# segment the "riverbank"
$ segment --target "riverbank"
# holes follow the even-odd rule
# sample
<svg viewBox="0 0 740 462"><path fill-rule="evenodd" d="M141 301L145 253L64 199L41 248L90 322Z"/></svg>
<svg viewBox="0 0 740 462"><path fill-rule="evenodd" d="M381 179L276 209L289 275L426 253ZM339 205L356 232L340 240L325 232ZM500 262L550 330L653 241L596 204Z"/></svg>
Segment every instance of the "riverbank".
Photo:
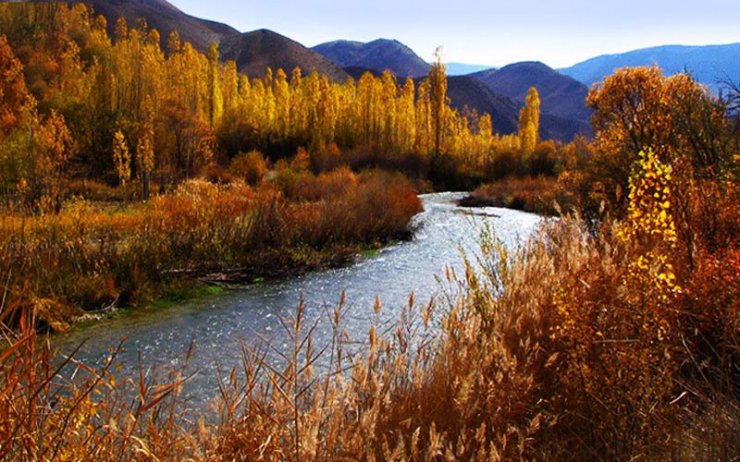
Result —
<svg viewBox="0 0 740 462"><path fill-rule="evenodd" d="M524 211L541 215L550 216L558 215L563 208L567 210L568 196L558 189L557 178L549 177L508 177L496 182L482 185L457 203L463 207L498 207Z"/></svg>
<svg viewBox="0 0 740 462"><path fill-rule="evenodd" d="M7 307L29 307L37 312L41 326L63 331L77 317L116 307L144 306L184 281L243 282L261 278L293 275L316 269L345 264L362 251L408 235L409 220L423 208L411 184L399 174L371 171L357 174L341 169L320 175L293 171L277 172L273 181L253 187L240 183L218 185L199 180L185 183L171 194L156 197L147 203L137 203L113 209L85 201L71 202L59 214L42 216L3 216L0 220L0 268L7 269Z"/></svg>
<svg viewBox="0 0 740 462"><path fill-rule="evenodd" d="M168 335L146 341L166 344L171 339L185 339L174 347L182 361L166 361L174 370L139 365L138 374L131 358L157 355L142 348L129 356L114 344L96 369L82 368L62 393L28 394L23 389L44 389L51 366L47 349L37 349L33 332L21 332L1 361L0 376L12 391L0 400L0 416L11 424L0 437L8 438L7 455L29 454L60 445L60 459L131 460L277 460L336 460L341 458L425 460L418 454L452 453L457 460L592 460L594 453L610 460L714 460L716 454L737 454L738 443L733 431L740 417L732 374L738 358L737 340L740 254L732 234L724 235L722 251L710 252L703 243L694 267L679 253L669 253L664 241L649 245L636 238L624 239L634 223L609 222L593 233L576 217L546 223L529 245L509 254L495 240L483 240L480 258L461 267L451 282L463 290L437 305L411 304L398 315L398 328L389 329L378 321L384 308L376 305L376 316L365 338L356 328L351 336L342 326L357 315L346 311L351 298L323 314L330 328L314 328L310 306L298 301L293 320L283 321L284 335L273 347L282 355L278 368L258 345L253 350L234 340L228 349L214 341L224 329L251 315L251 310L213 310L194 321L200 337L191 339L179 322ZM213 423L194 415L191 400L183 390L205 373L192 376L190 361L208 351L210 364L232 358L238 365L220 370ZM666 276L634 265L647 255L663 255L678 277L671 286L662 283ZM13 430L42 429L39 440L12 438ZM255 319L266 319L273 311L256 312L242 332L259 332ZM450 219L468 221L451 209L435 229L450 230ZM347 357L347 350L359 342L364 354ZM317 361L328 361L327 373L315 372ZM419 254L416 246L397 256L407 258ZM429 236L408 248L432 239L433 249L443 240ZM122 405L120 397L135 397L133 406ZM133 374L122 374L117 365L134 368ZM37 412L52 400L54 412ZM310 287L325 286L324 281L310 281ZM70 420L71 431L58 431ZM372 301L361 305L371 314ZM361 280L378 284L363 273Z"/></svg>

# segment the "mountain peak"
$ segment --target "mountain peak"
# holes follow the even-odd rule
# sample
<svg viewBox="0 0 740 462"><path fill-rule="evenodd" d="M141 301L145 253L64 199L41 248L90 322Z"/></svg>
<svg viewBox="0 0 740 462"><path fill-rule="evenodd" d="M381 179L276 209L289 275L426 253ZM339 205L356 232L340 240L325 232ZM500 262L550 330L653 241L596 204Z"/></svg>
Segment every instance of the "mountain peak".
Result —
<svg viewBox="0 0 740 462"><path fill-rule="evenodd" d="M512 67L522 67L542 69L546 69L553 70L548 66L540 61L522 61L520 62L513 63L503 67L502 69Z"/></svg>
<svg viewBox="0 0 740 462"><path fill-rule="evenodd" d="M240 71L245 73L251 77L262 77L269 66L274 70L281 68L288 73L298 66L305 73L309 73L315 70L328 76L335 81L344 81L349 77L344 71L327 59L297 42L287 37L269 29L260 29L227 37L221 42L222 57L227 60L235 60Z"/></svg>
<svg viewBox="0 0 740 462"><path fill-rule="evenodd" d="M586 122L591 118L591 111L585 106L585 100L589 89L581 83L570 77L563 75L541 62L535 61L528 61L508 65L498 70L486 70L472 75L484 82L493 91L508 97L523 105L530 87L536 87L540 95L543 113L563 118Z"/></svg>
<svg viewBox="0 0 740 462"><path fill-rule="evenodd" d="M363 68L380 72L389 70L399 77L415 77L426 75L429 69L429 64L422 59L409 47L397 40L384 38L380 38L367 43L341 40L325 43L316 46L312 49L321 54L341 67L346 68Z"/></svg>

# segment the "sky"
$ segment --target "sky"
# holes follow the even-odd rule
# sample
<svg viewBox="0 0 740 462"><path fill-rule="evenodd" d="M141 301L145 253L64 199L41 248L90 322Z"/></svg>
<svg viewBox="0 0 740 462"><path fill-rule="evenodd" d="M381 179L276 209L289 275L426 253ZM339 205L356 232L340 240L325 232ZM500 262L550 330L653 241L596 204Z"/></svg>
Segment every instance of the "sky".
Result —
<svg viewBox="0 0 740 462"><path fill-rule="evenodd" d="M497 66L520 61L539 60L553 67L566 67L595 56L666 44L698 45L740 42L740 8L736 0L624 0L618 1L564 0L496 0L482 1L460 0L338 0L169 0L188 14L225 23L243 32L264 28L283 34L308 46L339 39L369 41L379 38L397 39L409 46L424 59L431 60L436 46L442 46L444 61Z"/></svg>

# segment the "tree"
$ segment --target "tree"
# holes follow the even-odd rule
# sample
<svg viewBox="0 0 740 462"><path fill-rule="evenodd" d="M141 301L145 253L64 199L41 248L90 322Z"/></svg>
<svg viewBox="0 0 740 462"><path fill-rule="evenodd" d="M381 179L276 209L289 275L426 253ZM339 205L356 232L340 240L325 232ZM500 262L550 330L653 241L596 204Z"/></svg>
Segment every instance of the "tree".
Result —
<svg viewBox="0 0 740 462"><path fill-rule="evenodd" d="M215 127L220 120L223 113L223 108L224 104L221 85L218 43L214 42L209 46L208 57L208 81L209 103L209 111L211 127Z"/></svg>
<svg viewBox="0 0 740 462"><path fill-rule="evenodd" d="M525 105L520 111L519 134L521 141L521 148L523 153L526 157L532 154L537 146L539 134L540 104L540 100L538 92L535 87L531 87L526 98Z"/></svg>
<svg viewBox="0 0 740 462"><path fill-rule="evenodd" d="M170 34L168 38L168 50L171 55L177 54L181 52L182 45L181 40L179 34L175 29Z"/></svg>
<svg viewBox="0 0 740 462"><path fill-rule="evenodd" d="M140 129L136 152L138 168L142 187L142 198L147 201L150 196L150 192L151 174L154 169L155 164L154 151L154 110L151 99L148 96L145 100L143 110L144 114L142 124Z"/></svg>
<svg viewBox="0 0 740 462"><path fill-rule="evenodd" d="M673 125L671 121L671 98L668 81L658 67L621 68L592 89L587 98L587 103L595 112L592 120L597 143L604 152L612 152L626 158L622 164L624 176L629 177L629 169L637 158L637 153L650 148L664 161L674 136Z"/></svg>
<svg viewBox="0 0 740 462"><path fill-rule="evenodd" d="M38 123L36 115L36 101L30 93L25 82L23 72L23 66L14 53L5 36L0 34L0 190L4 195L17 192L21 188L24 195L27 191L27 182L31 174L30 158L28 154L33 144L33 129Z"/></svg>
<svg viewBox="0 0 740 462"><path fill-rule="evenodd" d="M285 140L289 135L291 130L291 94L289 84L287 80L287 76L282 68L277 70L277 73L273 83L274 89L273 93L275 98L275 105L276 109L275 124L277 135Z"/></svg>
<svg viewBox="0 0 740 462"><path fill-rule="evenodd" d="M732 149L723 133L727 126L726 112L720 101L714 99L705 89L686 74L665 77L658 67L638 67L620 69L593 88L586 101L594 111L593 124L602 176L616 181L624 192L628 187L628 180L637 164L637 153L652 149L660 161L673 166L677 176L705 175L716 176L732 154ZM676 188L680 194L683 188Z"/></svg>
<svg viewBox="0 0 740 462"><path fill-rule="evenodd" d="M434 136L434 155L440 156L442 149L443 134L446 122L446 114L449 104L447 96L447 90L448 86L446 72L446 67L442 60L442 51L440 46L435 52L435 61L430 70L428 77L430 84L431 116L432 128Z"/></svg>
<svg viewBox="0 0 740 462"><path fill-rule="evenodd" d="M224 66L223 75L224 73L223 82L223 106L225 112L231 112L235 110L238 104L239 84L239 77L237 67L235 61L228 61Z"/></svg>
<svg viewBox="0 0 740 462"><path fill-rule="evenodd" d="M27 124L35 117L36 101L27 88L23 73L23 66L13 52L5 36L0 34L0 82L0 139L11 131Z"/></svg>
<svg viewBox="0 0 740 462"><path fill-rule="evenodd" d="M43 210L48 210L52 207L56 208L60 205L57 201L59 196L62 172L73 153L73 140L70 132L65 123L64 117L52 110L51 113L35 132L35 150L33 162L34 166L33 185L35 189L35 196Z"/></svg>
<svg viewBox="0 0 740 462"><path fill-rule="evenodd" d="M432 129L431 114L430 83L429 79L426 79L420 83L418 90L418 97L416 103L416 112L417 134L415 146L416 151L423 154L429 154L433 148L432 141L433 133Z"/></svg>
<svg viewBox="0 0 740 462"><path fill-rule="evenodd" d="M114 134L113 143L113 161L121 186L125 188L127 182L131 176L131 170L130 165L131 161L131 157L126 140L122 132L119 130Z"/></svg>
<svg viewBox="0 0 740 462"><path fill-rule="evenodd" d="M412 151L416 137L416 126L415 97L415 84L413 78L407 78L398 100L397 119L397 129L396 142L398 145L398 150L403 153L408 153Z"/></svg>

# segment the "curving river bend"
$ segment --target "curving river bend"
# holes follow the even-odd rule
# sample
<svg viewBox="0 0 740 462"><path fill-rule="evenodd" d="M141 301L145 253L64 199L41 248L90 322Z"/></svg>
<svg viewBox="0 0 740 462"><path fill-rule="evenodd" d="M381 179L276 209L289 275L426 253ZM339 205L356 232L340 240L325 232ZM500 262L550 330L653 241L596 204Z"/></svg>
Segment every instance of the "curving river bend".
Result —
<svg viewBox="0 0 740 462"><path fill-rule="evenodd" d="M414 218L415 236L411 241L398 243L347 267L312 273L288 280L258 284L205 299L156 310L141 310L124 317L101 322L56 338L55 342L62 351L68 352L84 341L82 348L75 358L97 365L110 354L109 350L125 338L124 351L117 356L124 374L132 374L140 364L145 368L152 366L178 366L192 343L195 347L187 368L198 372L187 385L187 394L192 401L199 402L214 396L217 372L239 365L241 346L262 337L278 348L287 347L288 336L280 325L279 318L293 315L302 296L304 300L307 321L326 317L339 302L342 292L346 291L347 308L344 326L352 338L363 339L375 315L373 309L376 296L382 300L384 321L395 321L413 292L418 303L426 304L433 297L439 295L445 286L440 280L446 266L459 271L462 267L461 250L471 255L476 253L478 238L485 225L508 246L512 247L526 241L541 220L535 215L506 209L492 208L464 209L454 205L465 193L440 193L421 196L425 211ZM320 322L314 336L315 343L320 344L331 336L330 322Z"/></svg>

